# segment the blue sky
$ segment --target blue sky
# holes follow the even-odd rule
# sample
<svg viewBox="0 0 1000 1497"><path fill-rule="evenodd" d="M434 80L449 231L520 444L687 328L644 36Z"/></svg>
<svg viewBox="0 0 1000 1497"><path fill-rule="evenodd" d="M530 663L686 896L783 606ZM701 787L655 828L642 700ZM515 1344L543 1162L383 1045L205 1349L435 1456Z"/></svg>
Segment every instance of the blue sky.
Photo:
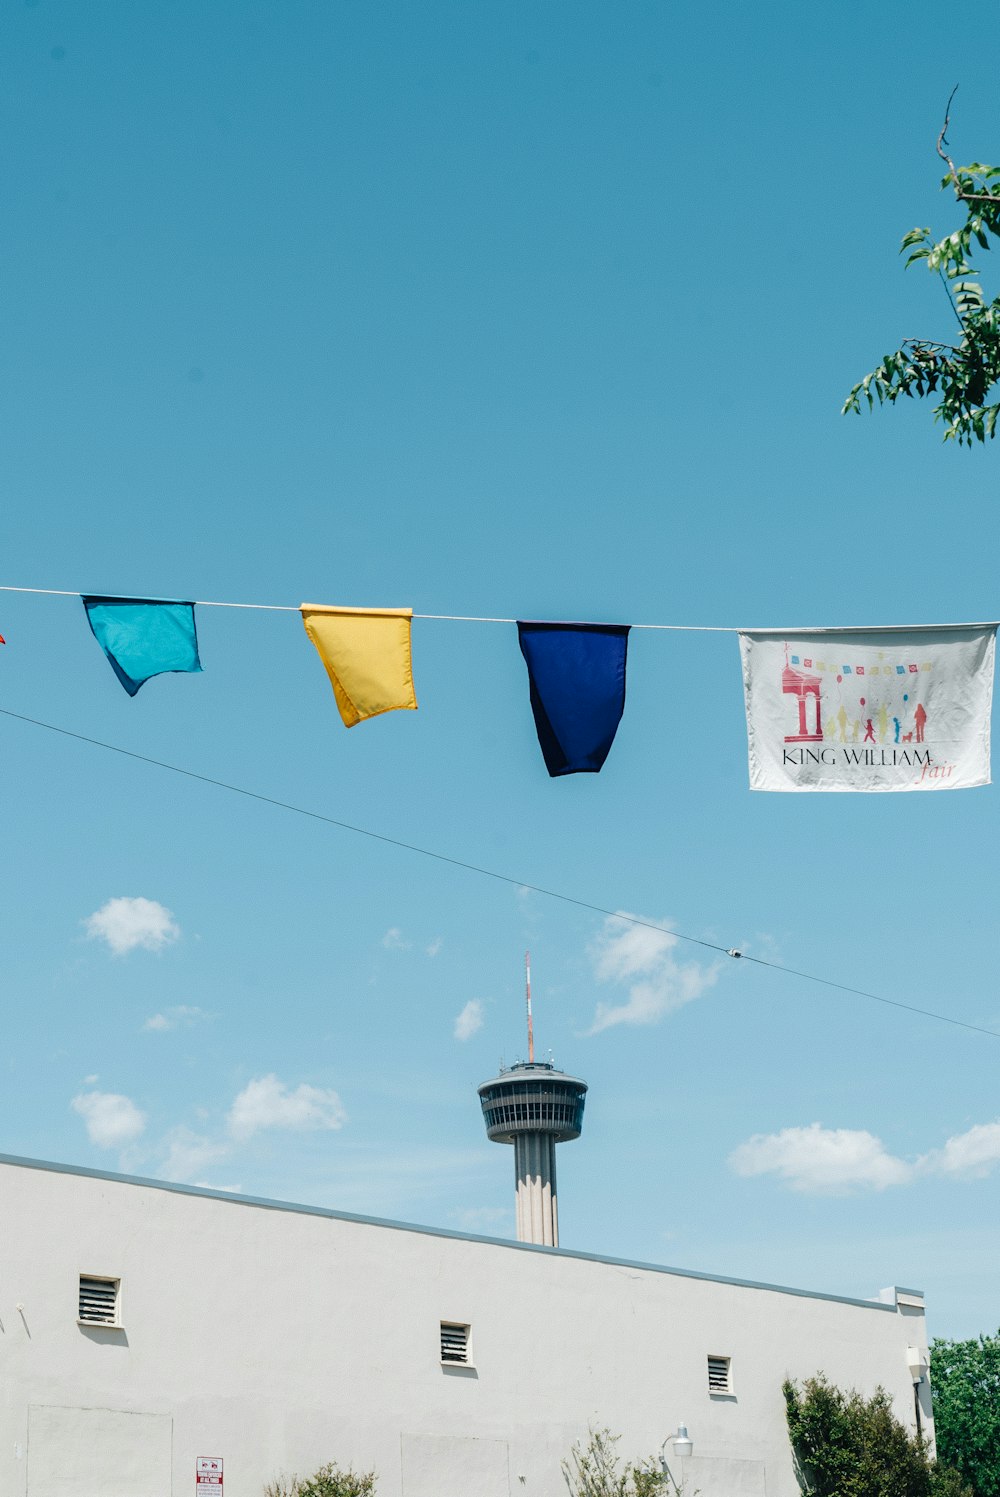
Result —
<svg viewBox="0 0 1000 1497"><path fill-rule="evenodd" d="M954 220L932 147L952 84L955 158L997 160L995 6L966 8L961 72L932 6L562 4L112 3L36 0L7 15L4 129L1 583L18 586L203 599L411 606L419 613L778 627L996 618L997 452L948 449L919 405L857 420L838 414L849 386L905 335L943 336L950 314L940 287L896 258L906 229ZM1000 1324L995 1249L1000 1128L995 1079L1000 1042L711 954L3 718L5 888L0 973L8 1020L0 1119L3 1150L502 1235L513 1233L511 1152L486 1143L474 1086L523 1052L522 952L532 949L539 1048L591 1085L584 1139L560 1150L560 1217L565 1246L861 1296L892 1282L925 1287L933 1333L966 1336ZM540 758L513 627L416 622L413 658L419 707L346 730L296 614L201 610L202 675L163 677L129 700L100 656L77 600L0 593L0 701L11 710L708 940L995 1029L996 790L924 796L750 795L737 642L732 634L633 634L624 722L603 773L549 781Z"/></svg>

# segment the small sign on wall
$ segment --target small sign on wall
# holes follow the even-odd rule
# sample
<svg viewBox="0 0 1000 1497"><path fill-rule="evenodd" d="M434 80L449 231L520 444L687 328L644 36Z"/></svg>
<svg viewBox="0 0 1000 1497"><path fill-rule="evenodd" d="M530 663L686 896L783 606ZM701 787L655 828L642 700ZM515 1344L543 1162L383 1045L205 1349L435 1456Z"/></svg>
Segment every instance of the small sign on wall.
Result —
<svg viewBox="0 0 1000 1497"><path fill-rule="evenodd" d="M222 1497L223 1489L223 1459L219 1457L199 1457L196 1462L196 1497Z"/></svg>

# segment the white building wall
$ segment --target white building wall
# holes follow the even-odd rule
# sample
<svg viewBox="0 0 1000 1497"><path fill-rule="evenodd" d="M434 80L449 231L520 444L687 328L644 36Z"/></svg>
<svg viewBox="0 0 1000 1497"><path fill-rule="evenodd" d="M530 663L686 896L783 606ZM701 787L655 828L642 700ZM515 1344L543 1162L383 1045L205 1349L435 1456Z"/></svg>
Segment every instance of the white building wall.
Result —
<svg viewBox="0 0 1000 1497"><path fill-rule="evenodd" d="M696 1443L688 1474L703 1497L797 1497L786 1433L781 1381L823 1371L839 1385L887 1389L903 1422L915 1423L907 1345L926 1346L922 1307L837 1300L519 1245L423 1230L0 1158L0 1493L14 1497L193 1497L196 1457L223 1456L226 1497L260 1497L265 1481L284 1472L308 1473L327 1460L378 1472L380 1497L566 1497L559 1462L593 1422L621 1433L623 1454L651 1455L683 1419ZM121 1330L81 1327L76 1319L79 1274L121 1277ZM471 1324L474 1368L441 1367L439 1329L442 1320ZM732 1357L732 1397L708 1394L707 1355Z"/></svg>

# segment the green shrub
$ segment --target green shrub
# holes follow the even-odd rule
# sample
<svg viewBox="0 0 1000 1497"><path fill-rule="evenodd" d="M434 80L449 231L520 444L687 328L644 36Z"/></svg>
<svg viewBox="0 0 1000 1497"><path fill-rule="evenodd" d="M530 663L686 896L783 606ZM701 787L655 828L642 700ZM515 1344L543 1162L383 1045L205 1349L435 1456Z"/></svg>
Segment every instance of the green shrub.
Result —
<svg viewBox="0 0 1000 1497"><path fill-rule="evenodd" d="M880 1388L869 1398L854 1390L845 1393L820 1375L806 1380L801 1389L787 1380L783 1385L788 1427L802 1490L811 1497L973 1497L959 1473L929 1460L927 1448L920 1437L912 1433L893 1415L888 1394Z"/></svg>
<svg viewBox="0 0 1000 1497"><path fill-rule="evenodd" d="M375 1497L375 1472L360 1474L350 1470L344 1471L332 1462L320 1468L310 1477L302 1479L294 1476L290 1478L280 1478L267 1484L264 1489L264 1497Z"/></svg>
<svg viewBox="0 0 1000 1497"><path fill-rule="evenodd" d="M621 1466L616 1448L621 1438L607 1430L590 1428L586 1444L574 1443L569 1460L561 1463L566 1485L573 1497L661 1497L663 1478L653 1461Z"/></svg>

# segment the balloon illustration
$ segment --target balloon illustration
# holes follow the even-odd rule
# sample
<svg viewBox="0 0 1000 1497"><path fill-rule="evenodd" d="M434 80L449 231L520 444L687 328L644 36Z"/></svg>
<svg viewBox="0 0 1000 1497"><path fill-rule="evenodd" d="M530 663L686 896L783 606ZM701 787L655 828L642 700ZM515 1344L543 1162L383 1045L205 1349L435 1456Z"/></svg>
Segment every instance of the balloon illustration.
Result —
<svg viewBox="0 0 1000 1497"><path fill-rule="evenodd" d="M861 707L865 707L865 698L860 698L860 703Z"/></svg>
<svg viewBox="0 0 1000 1497"><path fill-rule="evenodd" d="M843 678L842 675L838 674L837 677L837 683L841 683Z"/></svg>

